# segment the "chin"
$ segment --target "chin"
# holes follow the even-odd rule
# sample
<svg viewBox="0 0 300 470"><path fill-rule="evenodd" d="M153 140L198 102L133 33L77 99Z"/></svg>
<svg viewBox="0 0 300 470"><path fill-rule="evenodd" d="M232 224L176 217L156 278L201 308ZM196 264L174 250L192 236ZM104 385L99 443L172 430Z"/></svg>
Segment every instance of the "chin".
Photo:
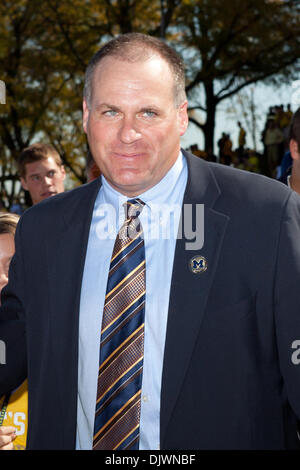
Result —
<svg viewBox="0 0 300 470"><path fill-rule="evenodd" d="M110 180L111 184L115 187L124 190L128 189L129 190L137 188L140 188L146 185L144 181L145 181L144 178L141 178L139 172L135 171L136 172L126 172L126 174L119 175L115 178Z"/></svg>

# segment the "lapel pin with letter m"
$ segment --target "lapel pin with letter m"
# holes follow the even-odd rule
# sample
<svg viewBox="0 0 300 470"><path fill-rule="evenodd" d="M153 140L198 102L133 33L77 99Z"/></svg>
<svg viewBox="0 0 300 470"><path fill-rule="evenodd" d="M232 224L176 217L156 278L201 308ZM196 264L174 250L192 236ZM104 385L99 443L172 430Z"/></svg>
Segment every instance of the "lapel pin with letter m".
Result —
<svg viewBox="0 0 300 470"><path fill-rule="evenodd" d="M204 256L196 255L189 261L189 267L192 273L197 274L202 273L206 271L208 266L207 267L207 262Z"/></svg>

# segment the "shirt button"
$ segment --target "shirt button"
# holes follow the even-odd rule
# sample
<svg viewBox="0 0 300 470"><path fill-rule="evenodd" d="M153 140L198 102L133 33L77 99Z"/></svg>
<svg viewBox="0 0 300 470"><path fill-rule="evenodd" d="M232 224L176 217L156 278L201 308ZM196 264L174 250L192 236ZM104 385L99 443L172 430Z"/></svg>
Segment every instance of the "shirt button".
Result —
<svg viewBox="0 0 300 470"><path fill-rule="evenodd" d="M143 398L143 402L146 402L144 403L148 402L148 396L147 395L143 395L142 400Z"/></svg>

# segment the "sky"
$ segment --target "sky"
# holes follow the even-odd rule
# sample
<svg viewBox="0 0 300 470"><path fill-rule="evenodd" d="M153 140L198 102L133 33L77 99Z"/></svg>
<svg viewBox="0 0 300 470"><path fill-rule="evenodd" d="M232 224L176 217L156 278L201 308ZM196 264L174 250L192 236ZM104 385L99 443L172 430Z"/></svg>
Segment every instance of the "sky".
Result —
<svg viewBox="0 0 300 470"><path fill-rule="evenodd" d="M256 84L253 90L253 100L255 105L257 124L256 140L258 152L262 151L261 134L265 124L265 120L270 106L283 104L285 107L290 102L293 113L300 105L300 73L299 80L294 81L289 85L284 85L280 87L267 86L263 84ZM240 120L243 126L246 127L246 120L241 111L241 107L238 103L237 97L222 101L217 109L215 134L214 143L215 141L214 151L216 155L218 151L217 142L223 132L229 133L233 144L233 148L237 147L239 130L236 122ZM191 145L197 143L199 148L203 150L204 146L204 141L202 131L194 124L190 122L187 132L181 139L182 147L185 149ZM247 128L246 144L247 147L253 148L253 142L249 130ZM250 89L245 91L250 95ZM248 113L248 120L251 114Z"/></svg>

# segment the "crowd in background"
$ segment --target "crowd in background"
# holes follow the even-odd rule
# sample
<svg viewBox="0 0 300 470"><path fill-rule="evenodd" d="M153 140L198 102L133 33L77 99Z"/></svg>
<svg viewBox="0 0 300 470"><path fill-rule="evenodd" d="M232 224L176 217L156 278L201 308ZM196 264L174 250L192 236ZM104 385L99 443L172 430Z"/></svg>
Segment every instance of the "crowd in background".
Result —
<svg viewBox="0 0 300 470"><path fill-rule="evenodd" d="M238 130L238 136L236 146L229 133L223 132L217 143L218 148L216 154L210 151L206 152L199 149L197 144L191 145L187 150L200 157L206 160L232 166L237 168L262 174L274 178L279 179L282 175L281 164L284 158L289 152L289 127L293 113L289 104L285 107L283 104L269 107L265 122L264 128L261 134L261 140L263 148L263 152L258 152L249 146L250 139L247 137L247 133L240 121L237 122Z"/></svg>

